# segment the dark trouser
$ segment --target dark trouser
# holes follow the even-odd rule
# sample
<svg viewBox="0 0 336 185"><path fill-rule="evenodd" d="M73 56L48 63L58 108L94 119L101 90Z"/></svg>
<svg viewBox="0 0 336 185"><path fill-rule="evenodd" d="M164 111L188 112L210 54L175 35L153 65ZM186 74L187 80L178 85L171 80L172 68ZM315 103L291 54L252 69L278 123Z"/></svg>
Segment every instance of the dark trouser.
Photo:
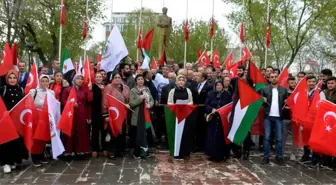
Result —
<svg viewBox="0 0 336 185"><path fill-rule="evenodd" d="M309 157L309 156L311 152L308 147L309 146L304 146L304 152L303 156L305 157Z"/></svg>
<svg viewBox="0 0 336 185"><path fill-rule="evenodd" d="M264 158L269 158L270 156L270 143L272 128L274 127L275 132L276 144L276 156L280 158L283 158L283 148L282 150L283 144L282 146L283 138L283 125L282 120L278 117L273 117L269 116L264 119Z"/></svg>
<svg viewBox="0 0 336 185"><path fill-rule="evenodd" d="M31 156L33 163L38 162L45 159L44 154L44 152L40 154L31 154Z"/></svg>
<svg viewBox="0 0 336 185"><path fill-rule="evenodd" d="M104 130L104 124L103 120L99 119L93 119L92 127L91 138L92 150L93 152L97 152L101 150L106 151L106 143L105 141L106 133Z"/></svg>
<svg viewBox="0 0 336 185"><path fill-rule="evenodd" d="M157 120L154 120L153 124L155 131L156 137L158 140L159 142L161 139L163 134L166 133L165 119L164 115L164 111L163 106L158 106L154 107L154 112L155 110Z"/></svg>
<svg viewBox="0 0 336 185"><path fill-rule="evenodd" d="M125 149L126 131L126 124L123 124L122 128L122 132L117 136L119 137L116 138L112 135L110 131L107 132L109 132L111 136L111 140L108 142L107 143L107 150L110 156L121 155L123 154Z"/></svg>
<svg viewBox="0 0 336 185"><path fill-rule="evenodd" d="M196 147L199 149L203 149L205 144L206 133L207 131L207 122L206 122L204 114L205 114L204 110L204 106L199 106L201 107L198 107L197 127L196 128Z"/></svg>

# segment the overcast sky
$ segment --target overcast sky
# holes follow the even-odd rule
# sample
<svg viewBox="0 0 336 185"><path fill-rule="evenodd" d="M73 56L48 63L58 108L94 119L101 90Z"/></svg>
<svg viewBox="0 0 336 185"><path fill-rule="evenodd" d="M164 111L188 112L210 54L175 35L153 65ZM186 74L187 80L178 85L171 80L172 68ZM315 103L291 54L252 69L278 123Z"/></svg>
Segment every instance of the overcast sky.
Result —
<svg viewBox="0 0 336 185"><path fill-rule="evenodd" d="M173 21L180 22L185 20L186 14L186 10L187 0L143 0L143 7L152 9L154 11L160 13L164 2L164 6L168 8L168 16L172 17ZM193 19L204 20L209 20L212 15L212 0L189 0L188 13L188 17ZM214 12L215 19L219 21L219 27L223 28L227 31L231 38L230 42L236 43L235 42L239 43L238 30L234 31L230 29L228 25L228 21L223 16L231 12L232 7L231 7L220 0L214 0L215 7ZM113 12L128 12L132 11L141 7L141 0L113 0ZM92 35L94 42L103 41L105 37L104 36L104 27L100 24L96 24ZM101 23L108 21L111 17L111 8L112 0L105 0L105 4L106 10L103 12L106 17L106 20L101 20Z"/></svg>

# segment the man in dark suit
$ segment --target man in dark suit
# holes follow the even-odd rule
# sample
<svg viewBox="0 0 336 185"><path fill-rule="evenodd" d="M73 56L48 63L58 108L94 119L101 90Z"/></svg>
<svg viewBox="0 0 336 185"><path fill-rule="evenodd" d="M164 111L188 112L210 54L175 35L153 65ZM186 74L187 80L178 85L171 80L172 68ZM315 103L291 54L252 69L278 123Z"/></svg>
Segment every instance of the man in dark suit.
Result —
<svg viewBox="0 0 336 185"><path fill-rule="evenodd" d="M208 92L212 90L213 89L213 85L208 80L208 76L206 72L202 72L204 73L196 73L195 75L195 79L197 83L196 94L195 104L199 104L198 110L198 114L196 136L196 148L199 150L204 148L206 132L207 131L206 126L206 122L204 109L204 105Z"/></svg>
<svg viewBox="0 0 336 185"><path fill-rule="evenodd" d="M25 88L25 87L27 83L28 77L29 79L29 74L26 70L26 63L24 62L20 62L18 63L19 75L19 80L18 78L19 85L20 87Z"/></svg>

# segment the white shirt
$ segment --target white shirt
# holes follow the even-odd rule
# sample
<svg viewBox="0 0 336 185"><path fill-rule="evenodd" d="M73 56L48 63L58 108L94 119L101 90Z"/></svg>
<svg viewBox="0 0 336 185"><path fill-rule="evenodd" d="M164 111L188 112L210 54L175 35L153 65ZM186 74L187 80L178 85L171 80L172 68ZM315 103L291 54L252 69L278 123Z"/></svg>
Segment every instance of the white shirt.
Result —
<svg viewBox="0 0 336 185"><path fill-rule="evenodd" d="M206 82L206 79L205 81L199 84L198 91L198 93L199 95Z"/></svg>
<svg viewBox="0 0 336 185"><path fill-rule="evenodd" d="M279 104L278 95L279 97L277 88L273 88L272 91L272 99L270 111L269 116L276 117L280 117Z"/></svg>

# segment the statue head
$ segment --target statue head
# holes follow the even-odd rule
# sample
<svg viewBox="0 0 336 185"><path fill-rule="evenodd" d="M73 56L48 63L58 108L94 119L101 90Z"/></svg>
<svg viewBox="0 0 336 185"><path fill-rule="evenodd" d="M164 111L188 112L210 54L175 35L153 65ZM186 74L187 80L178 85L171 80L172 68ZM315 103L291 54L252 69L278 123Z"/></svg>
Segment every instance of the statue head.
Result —
<svg viewBox="0 0 336 185"><path fill-rule="evenodd" d="M165 7L163 7L162 10L163 14L167 14L168 9Z"/></svg>

